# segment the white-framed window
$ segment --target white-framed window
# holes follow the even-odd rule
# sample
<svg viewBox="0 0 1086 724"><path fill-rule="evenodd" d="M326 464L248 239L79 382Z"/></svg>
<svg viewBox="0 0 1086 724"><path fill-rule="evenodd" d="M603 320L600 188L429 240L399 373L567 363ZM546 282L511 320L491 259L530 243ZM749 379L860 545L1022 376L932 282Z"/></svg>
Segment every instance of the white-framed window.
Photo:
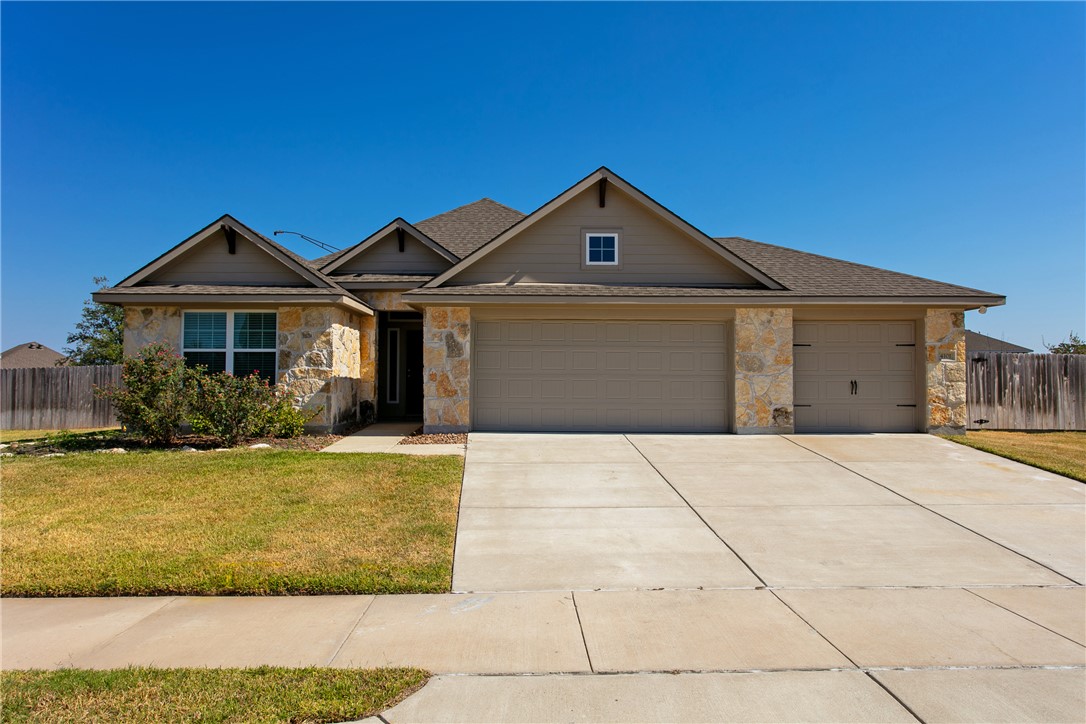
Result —
<svg viewBox="0 0 1086 724"><path fill-rule="evenodd" d="M277 313L267 311L238 311L192 310L183 312L182 353L190 366L205 366L211 372L225 371L242 377L256 372L271 382L275 382L277 370Z"/></svg>
<svg viewBox="0 0 1086 724"><path fill-rule="evenodd" d="M607 232L585 232L585 265L606 265L617 266L619 262L618 251L619 241L617 233Z"/></svg>

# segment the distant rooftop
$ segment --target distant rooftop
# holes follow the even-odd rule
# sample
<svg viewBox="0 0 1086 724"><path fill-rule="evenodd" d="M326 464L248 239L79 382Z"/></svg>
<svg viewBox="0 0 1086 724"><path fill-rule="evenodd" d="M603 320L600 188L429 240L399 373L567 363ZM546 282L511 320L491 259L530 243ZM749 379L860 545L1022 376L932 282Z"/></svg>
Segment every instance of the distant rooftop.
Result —
<svg viewBox="0 0 1086 724"><path fill-rule="evenodd" d="M12 347L0 354L0 368L6 369L27 368L54 367L57 363L66 359L64 355L38 342L29 342Z"/></svg>

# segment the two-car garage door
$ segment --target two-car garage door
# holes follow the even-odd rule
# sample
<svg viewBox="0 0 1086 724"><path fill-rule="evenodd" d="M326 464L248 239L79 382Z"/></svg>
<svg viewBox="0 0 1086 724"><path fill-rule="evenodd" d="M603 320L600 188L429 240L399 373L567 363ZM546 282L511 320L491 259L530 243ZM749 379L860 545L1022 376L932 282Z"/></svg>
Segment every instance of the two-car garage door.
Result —
<svg viewBox="0 0 1086 724"><path fill-rule="evenodd" d="M725 323L674 321L561 321L557 320L479 321L475 325L473 374L474 426L476 430L725 432L728 428L728 353Z"/></svg>

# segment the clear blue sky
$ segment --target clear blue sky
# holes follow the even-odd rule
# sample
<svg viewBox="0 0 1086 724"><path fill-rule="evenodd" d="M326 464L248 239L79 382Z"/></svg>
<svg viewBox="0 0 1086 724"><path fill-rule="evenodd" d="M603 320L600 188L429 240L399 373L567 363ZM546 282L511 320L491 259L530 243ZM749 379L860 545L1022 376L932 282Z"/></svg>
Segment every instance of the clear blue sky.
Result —
<svg viewBox="0 0 1086 724"><path fill-rule="evenodd" d="M227 211L263 232L291 228L343 247L359 240L398 215L415 221L486 195L528 212L598 166L607 165L705 231L718 236L737 235L1003 293L1009 304L968 320L970 328L1034 348L1086 330L1086 4L850 4L89 4L2 3L2 349L31 339L61 349L97 274L118 280ZM301 241L287 244L308 257L321 253Z"/></svg>

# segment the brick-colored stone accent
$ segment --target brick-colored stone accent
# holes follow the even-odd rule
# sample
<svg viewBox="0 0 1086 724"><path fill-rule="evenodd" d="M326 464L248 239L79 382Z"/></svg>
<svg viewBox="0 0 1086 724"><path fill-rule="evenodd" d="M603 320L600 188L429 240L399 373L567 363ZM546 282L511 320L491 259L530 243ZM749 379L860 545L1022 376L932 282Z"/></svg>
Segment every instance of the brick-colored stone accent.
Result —
<svg viewBox="0 0 1086 724"><path fill-rule="evenodd" d="M791 308L737 308L735 322L735 424L737 433L790 433L794 431L793 387L793 314Z"/></svg>
<svg viewBox="0 0 1086 724"><path fill-rule="evenodd" d="M925 320L927 419L928 431L935 434L964 434L967 422L966 377L966 352L964 332L964 311L940 309L927 309Z"/></svg>
<svg viewBox="0 0 1086 724"><path fill-rule="evenodd" d="M126 306L125 311L125 319L123 335L123 351L126 356L133 356L142 348L150 344L159 343L166 344L180 353L181 335L181 309L176 306L160 306L146 307Z"/></svg>
<svg viewBox="0 0 1086 724"><path fill-rule="evenodd" d="M471 328L469 307L428 307L424 313L424 424L426 433L447 432L464 432L470 430L470 348Z"/></svg>
<svg viewBox="0 0 1086 724"><path fill-rule="evenodd" d="M373 317L359 315L337 308L323 307L279 307L278 312L279 356L279 382L292 397L297 407L320 410L308 423L308 427L319 430L340 428L357 418L360 402L366 399L373 400L373 356L364 362L362 337L368 332L372 342Z"/></svg>

